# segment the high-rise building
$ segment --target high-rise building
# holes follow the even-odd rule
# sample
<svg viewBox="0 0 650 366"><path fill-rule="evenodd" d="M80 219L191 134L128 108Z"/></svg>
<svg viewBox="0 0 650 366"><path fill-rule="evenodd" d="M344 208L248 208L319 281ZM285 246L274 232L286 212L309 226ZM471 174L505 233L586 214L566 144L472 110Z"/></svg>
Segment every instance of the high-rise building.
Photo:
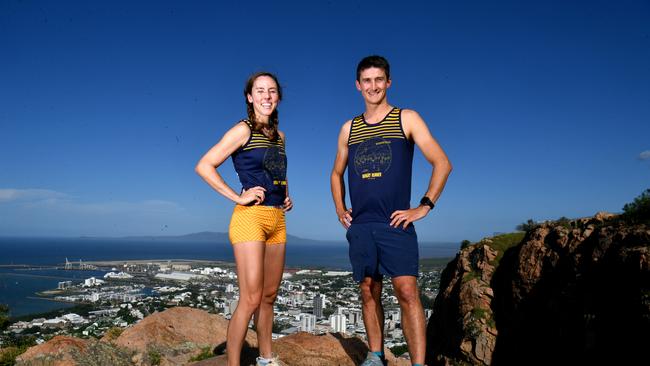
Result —
<svg viewBox="0 0 650 366"><path fill-rule="evenodd" d="M356 325L363 324L363 319L362 312L359 310L353 309L355 310L351 310L348 314L348 322L352 325Z"/></svg>
<svg viewBox="0 0 650 366"><path fill-rule="evenodd" d="M337 314L338 315L334 315L330 316L330 325L332 329L333 332L341 332L345 333L347 327L346 322L347 318L343 315Z"/></svg>
<svg viewBox="0 0 650 366"><path fill-rule="evenodd" d="M313 314L318 318L322 318L323 316L324 298L322 295L318 294L314 297L313 302Z"/></svg>
<svg viewBox="0 0 650 366"><path fill-rule="evenodd" d="M300 330L302 331L309 332L313 332L315 327L316 321L316 316L311 314L306 314L302 313L304 314L300 314Z"/></svg>
<svg viewBox="0 0 650 366"><path fill-rule="evenodd" d="M401 311L399 310L392 310L390 311L389 312L389 316L388 318L396 322L400 322L401 320Z"/></svg>

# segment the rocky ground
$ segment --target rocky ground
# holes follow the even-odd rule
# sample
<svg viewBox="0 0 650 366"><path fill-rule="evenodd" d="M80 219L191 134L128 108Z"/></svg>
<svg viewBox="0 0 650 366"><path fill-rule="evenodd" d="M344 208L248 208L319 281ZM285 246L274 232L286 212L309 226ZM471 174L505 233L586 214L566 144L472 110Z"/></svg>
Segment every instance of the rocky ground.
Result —
<svg viewBox="0 0 650 366"><path fill-rule="evenodd" d="M150 316L119 334L112 333L99 340L91 340L62 336L58 336L43 344L31 348L17 359L17 365L22 366L50 365L57 366L111 366L134 365L140 366L155 365L167 366L176 365L217 366L226 365L225 344L228 321L219 315L210 314L204 311L185 307L176 307ZM358 365L364 358L368 350L367 346L361 339L337 334L314 335L301 332L274 341L274 350L284 362L292 366L311 366ZM246 365L253 364L258 353L256 334L250 330L246 337L246 346L243 352L242 363ZM397 359L386 349L389 365L409 365L409 361ZM206 358L199 361L192 361L201 354Z"/></svg>

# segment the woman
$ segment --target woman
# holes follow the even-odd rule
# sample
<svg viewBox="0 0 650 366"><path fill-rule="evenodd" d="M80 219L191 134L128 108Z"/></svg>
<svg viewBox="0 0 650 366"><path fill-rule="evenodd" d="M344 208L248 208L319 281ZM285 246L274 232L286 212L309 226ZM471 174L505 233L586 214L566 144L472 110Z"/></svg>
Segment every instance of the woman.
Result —
<svg viewBox="0 0 650 366"><path fill-rule="evenodd" d="M214 190L236 203L229 228L229 234L235 256L240 294L238 305L230 321L227 333L227 349L228 365L240 366L240 354L250 319L254 315L260 355L257 360L257 366L284 365L272 353L271 343L273 319L273 306L283 273L286 241L285 212L291 210L293 201L288 197L286 172L285 136L278 128L278 113L277 108L282 96L281 88L274 74L264 72L253 74L247 81L244 92L247 108L248 119L240 121L225 134L220 141L205 154L198 163L195 170ZM232 160L243 188L240 195L227 185L216 170L229 156Z"/></svg>

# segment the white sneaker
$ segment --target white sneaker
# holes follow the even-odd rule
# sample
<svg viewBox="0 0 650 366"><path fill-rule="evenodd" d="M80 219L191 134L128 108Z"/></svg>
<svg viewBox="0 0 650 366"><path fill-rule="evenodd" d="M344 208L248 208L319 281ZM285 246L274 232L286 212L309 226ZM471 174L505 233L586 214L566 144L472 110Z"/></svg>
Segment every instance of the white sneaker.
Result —
<svg viewBox="0 0 650 366"><path fill-rule="evenodd" d="M272 353L272 357L270 359L266 359L261 357L257 357L256 360L256 366L287 366L284 362L280 361L277 355Z"/></svg>

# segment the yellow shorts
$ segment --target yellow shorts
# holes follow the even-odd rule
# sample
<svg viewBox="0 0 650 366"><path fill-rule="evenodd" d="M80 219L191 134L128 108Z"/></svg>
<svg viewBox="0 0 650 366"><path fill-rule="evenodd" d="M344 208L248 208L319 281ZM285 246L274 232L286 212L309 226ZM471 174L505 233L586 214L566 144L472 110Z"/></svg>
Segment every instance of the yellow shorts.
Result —
<svg viewBox="0 0 650 366"><path fill-rule="evenodd" d="M285 215L282 209L272 206L248 206L236 205L231 220L229 228L229 237L232 244L254 241L260 241L269 244L277 244L286 243L286 232Z"/></svg>

